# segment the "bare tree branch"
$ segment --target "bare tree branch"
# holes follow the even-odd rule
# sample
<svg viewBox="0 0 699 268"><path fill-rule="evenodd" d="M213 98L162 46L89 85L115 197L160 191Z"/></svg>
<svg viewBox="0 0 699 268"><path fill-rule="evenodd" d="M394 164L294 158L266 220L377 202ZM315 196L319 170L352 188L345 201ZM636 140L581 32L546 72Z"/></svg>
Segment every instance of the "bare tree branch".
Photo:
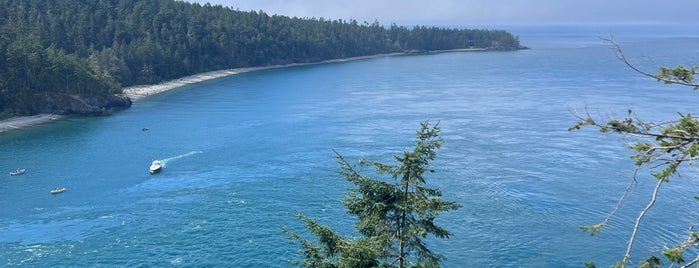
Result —
<svg viewBox="0 0 699 268"><path fill-rule="evenodd" d="M617 212L632 190L632 186L637 184L638 171L642 168L648 170L657 181L649 202L637 217L622 260L617 263L612 267L625 267L631 260L631 254L642 220L653 207L658 197L662 184L669 182L671 178L677 178L681 177L679 169L684 162L690 164L699 158L699 121L689 114L678 113L680 119L661 123L644 122L636 114L629 110L625 118L612 118L604 122L598 122L593 119L586 107L584 114L572 110L574 115L579 121L568 130L577 130L584 126L591 126L597 128L604 133L615 133L630 138L626 146L633 151L632 159L636 161L632 182L625 190L612 211L604 218L602 222L594 225L580 227L584 231L591 231L593 236L607 225L613 215ZM695 91L699 89L699 84L692 83L698 75L697 71L699 67L686 68L681 65L673 69L660 67L661 74L655 75L644 71L630 63L624 54L619 44L612 37L603 39L612 45L617 58L635 72L668 84L675 84L693 87ZM699 233L691 232L688 240L679 244L673 248L664 250L662 254L670 260L670 267L684 262L682 255L687 249L699 247ZM659 258L651 257L642 266L660 262ZM681 267L696 266L699 262L699 255L693 261Z"/></svg>
<svg viewBox="0 0 699 268"><path fill-rule="evenodd" d="M697 257L688 263L680 267L681 268L686 268L691 267L691 266L696 264L699 263L699 256L697 256Z"/></svg>
<svg viewBox="0 0 699 268"><path fill-rule="evenodd" d="M642 219L652 207L656 203L658 193L661 186L664 182L664 180L658 180L653 192L651 199L645 208L641 212L637 218L634 226L632 234L629 241L628 240L627 249L623 259L621 267L625 267L629 260L631 251Z"/></svg>
<svg viewBox="0 0 699 268"><path fill-rule="evenodd" d="M613 34L608 38L601 37L601 39L613 45L617 58L623 62L627 66L636 72L645 76L650 77L663 82L667 84L676 84L693 87L695 88L699 88L699 84L692 83L680 80L671 79L652 74L644 71L635 66L628 61L619 44L615 40Z"/></svg>

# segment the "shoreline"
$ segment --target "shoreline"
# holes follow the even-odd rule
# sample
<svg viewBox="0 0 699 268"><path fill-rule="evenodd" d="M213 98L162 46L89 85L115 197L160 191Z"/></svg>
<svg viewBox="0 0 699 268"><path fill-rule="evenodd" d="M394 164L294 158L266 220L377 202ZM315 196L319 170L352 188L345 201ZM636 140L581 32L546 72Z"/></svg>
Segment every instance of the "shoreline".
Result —
<svg viewBox="0 0 699 268"><path fill-rule="evenodd" d="M15 130L21 129L37 125L48 123L53 121L68 118L64 115L50 114L38 114L36 115L28 116L24 116L14 117L0 121L0 134L10 131Z"/></svg>
<svg viewBox="0 0 699 268"><path fill-rule="evenodd" d="M196 74L151 85L142 85L127 87L123 88L123 95L128 96L134 103L149 96L182 87L188 85L220 78L249 72L292 67L306 66L353 61L386 57L409 55L419 55L452 52L485 51L489 49L473 48L460 49L431 51L412 53L407 52L371 55L329 60L309 63L296 63L281 65L275 65L256 67L249 67L219 70ZM0 121L0 134L10 131L47 123L66 118L66 115L48 114L39 114L30 116L22 116L14 117Z"/></svg>
<svg viewBox="0 0 699 268"><path fill-rule="evenodd" d="M393 53L389 54L382 54L367 56L363 56L331 60L309 63L296 63L281 65L275 65L256 67L248 67L228 69L207 72L192 75L151 85L142 85L127 87L123 88L123 94L135 102L147 97L153 95L188 85L234 75L250 72L265 70L316 65L352 61L368 59L404 55L410 55L407 53Z"/></svg>

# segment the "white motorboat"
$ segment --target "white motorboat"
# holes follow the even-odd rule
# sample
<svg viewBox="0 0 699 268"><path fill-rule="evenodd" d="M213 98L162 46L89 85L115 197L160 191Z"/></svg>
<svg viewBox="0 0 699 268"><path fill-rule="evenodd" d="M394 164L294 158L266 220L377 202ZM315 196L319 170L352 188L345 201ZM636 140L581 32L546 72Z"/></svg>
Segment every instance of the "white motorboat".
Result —
<svg viewBox="0 0 699 268"><path fill-rule="evenodd" d="M161 171L163 166L162 163L162 161L158 160L154 160L149 168L149 171L152 175L153 174L157 173Z"/></svg>
<svg viewBox="0 0 699 268"><path fill-rule="evenodd" d="M66 188L62 187L58 187L53 189L49 192L52 194L57 194L62 193L66 191Z"/></svg>
<svg viewBox="0 0 699 268"><path fill-rule="evenodd" d="M25 173L26 169L18 169L20 168L16 169L16 170L9 173L12 176L21 175Z"/></svg>

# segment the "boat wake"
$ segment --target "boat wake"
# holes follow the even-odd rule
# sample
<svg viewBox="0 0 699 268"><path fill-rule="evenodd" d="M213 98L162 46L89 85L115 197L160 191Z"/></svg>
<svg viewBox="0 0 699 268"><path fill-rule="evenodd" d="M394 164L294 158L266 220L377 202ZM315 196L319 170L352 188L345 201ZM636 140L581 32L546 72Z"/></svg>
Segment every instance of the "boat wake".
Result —
<svg viewBox="0 0 699 268"><path fill-rule="evenodd" d="M197 154L204 153L201 151L192 151L185 154L183 154L176 156L160 160L162 161L163 168L164 167L166 166L168 162L179 159L183 158Z"/></svg>

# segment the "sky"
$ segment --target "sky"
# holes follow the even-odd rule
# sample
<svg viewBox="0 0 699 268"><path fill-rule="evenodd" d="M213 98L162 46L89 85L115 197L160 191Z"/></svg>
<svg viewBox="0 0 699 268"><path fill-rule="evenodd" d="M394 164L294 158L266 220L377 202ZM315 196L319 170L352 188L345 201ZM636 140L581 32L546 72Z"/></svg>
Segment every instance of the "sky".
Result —
<svg viewBox="0 0 699 268"><path fill-rule="evenodd" d="M269 15L278 14L292 17L309 18L341 19L346 20L355 19L361 23L365 21L370 23L376 20L385 25L393 23L410 26L415 25L454 26L483 25L520 25L543 24L688 24L699 25L699 1L695 0L354 0L350 1L320 0L187 0L191 2L218 4L243 11L262 10Z"/></svg>

